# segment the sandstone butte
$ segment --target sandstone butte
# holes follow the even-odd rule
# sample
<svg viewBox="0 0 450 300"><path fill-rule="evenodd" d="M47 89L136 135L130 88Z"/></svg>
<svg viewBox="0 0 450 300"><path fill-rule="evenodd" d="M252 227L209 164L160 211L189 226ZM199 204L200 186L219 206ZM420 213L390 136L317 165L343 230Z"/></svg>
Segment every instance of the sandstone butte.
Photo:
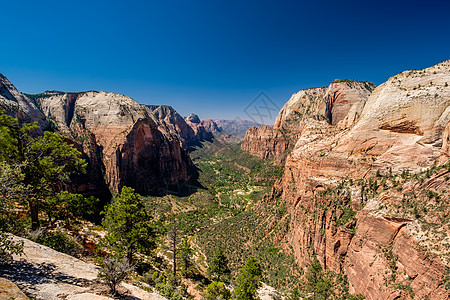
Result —
<svg viewBox="0 0 450 300"><path fill-rule="evenodd" d="M273 158L284 167L284 176L274 184L270 198L281 197L287 204L291 219L290 229L285 237L286 249L292 249L298 265L305 269L314 253L322 265L336 272L347 274L351 293L361 293L368 299L409 299L413 294L416 299L449 299L449 292L444 285L444 278L449 275L450 246L447 202L447 221L435 226L444 233L443 238L432 239L433 233L414 217L401 218L385 207L401 209L407 195L418 194L428 190L438 193L444 193L450 190L447 180L449 171L445 168L421 181L406 180L396 188L384 192L379 188L376 196L369 200L364 199L364 191L350 186L349 193L338 199L357 212L355 220L343 226L336 226L336 220L345 213L328 197L324 197L323 192L328 188L335 189L344 180L363 180L382 174L416 173L431 167L442 165L450 159L450 59L423 70L405 71L377 87L371 83L345 80L336 80L328 86L303 90L293 95L281 110L273 127L267 126L249 128L240 149L262 158ZM420 212L428 223L438 222L435 215ZM425 207L438 206L431 197L425 197Z"/></svg>

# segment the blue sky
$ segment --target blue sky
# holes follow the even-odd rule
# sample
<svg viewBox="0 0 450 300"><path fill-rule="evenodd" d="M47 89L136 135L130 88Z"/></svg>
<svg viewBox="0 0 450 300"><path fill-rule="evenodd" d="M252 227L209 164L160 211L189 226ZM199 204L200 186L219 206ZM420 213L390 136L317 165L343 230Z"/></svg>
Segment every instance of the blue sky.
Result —
<svg viewBox="0 0 450 300"><path fill-rule="evenodd" d="M371 81L378 85L403 70L423 68L450 58L450 1L312 1L267 1L261 0L187 1L21 1L4 1L1 6L2 25L0 55L0 72L7 76L22 92L37 93L46 90L80 91L89 90L104 90L128 95L143 104L170 104L184 116L194 111L202 118L248 118L243 111L262 91L280 108L293 93L303 88L328 85L333 79L342 78Z"/></svg>

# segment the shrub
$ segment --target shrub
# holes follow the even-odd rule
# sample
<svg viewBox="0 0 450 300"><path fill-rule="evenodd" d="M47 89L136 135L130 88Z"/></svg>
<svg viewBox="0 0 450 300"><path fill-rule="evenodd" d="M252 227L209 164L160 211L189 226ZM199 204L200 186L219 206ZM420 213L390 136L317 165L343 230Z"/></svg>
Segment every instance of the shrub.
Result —
<svg viewBox="0 0 450 300"><path fill-rule="evenodd" d="M98 276L101 279L107 284L110 289L111 293L115 295L117 292L116 288L118 284L124 280L127 276L133 269L132 265L129 264L125 258L120 259L114 258L105 258L102 263L99 271Z"/></svg>
<svg viewBox="0 0 450 300"><path fill-rule="evenodd" d="M19 242L14 242L10 236L3 232L0 232L0 265L6 263L7 263L12 260L12 255L15 254L21 254L23 251L23 241Z"/></svg>
<svg viewBox="0 0 450 300"><path fill-rule="evenodd" d="M74 241L72 237L65 233L61 231L54 231L56 232L48 231L39 231L41 230L30 233L30 235L34 235L33 239L38 243L44 245L53 249L57 251L72 255L76 254L82 247Z"/></svg>
<svg viewBox="0 0 450 300"><path fill-rule="evenodd" d="M169 284L159 283L161 284L157 284L155 288L156 288L160 295L170 300L179 300L183 299L183 296L181 292L176 290L173 285Z"/></svg>
<svg viewBox="0 0 450 300"><path fill-rule="evenodd" d="M223 282L212 282L212 283L208 285L205 291L204 295L204 299L207 300L226 300L231 299L231 294L230 290L228 290Z"/></svg>

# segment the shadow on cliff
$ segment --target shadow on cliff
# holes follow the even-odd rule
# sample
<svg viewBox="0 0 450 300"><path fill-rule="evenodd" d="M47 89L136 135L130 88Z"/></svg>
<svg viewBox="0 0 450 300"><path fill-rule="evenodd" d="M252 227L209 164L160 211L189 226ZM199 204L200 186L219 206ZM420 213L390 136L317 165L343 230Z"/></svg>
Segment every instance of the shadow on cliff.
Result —
<svg viewBox="0 0 450 300"><path fill-rule="evenodd" d="M197 166L193 165L190 168L190 175L188 180L183 182L178 185L172 186L168 186L163 189L157 190L156 196L174 195L181 197L187 197L195 193L200 189L205 189L205 187L200 183L199 178L199 172L202 172ZM142 195L145 196L151 195L155 196L155 193L145 195L145 193Z"/></svg>
<svg viewBox="0 0 450 300"><path fill-rule="evenodd" d="M214 136L208 138L204 138L200 140L196 140L189 142L186 146L186 150L190 153L194 151L204 147L204 143L206 142L213 143L214 139Z"/></svg>

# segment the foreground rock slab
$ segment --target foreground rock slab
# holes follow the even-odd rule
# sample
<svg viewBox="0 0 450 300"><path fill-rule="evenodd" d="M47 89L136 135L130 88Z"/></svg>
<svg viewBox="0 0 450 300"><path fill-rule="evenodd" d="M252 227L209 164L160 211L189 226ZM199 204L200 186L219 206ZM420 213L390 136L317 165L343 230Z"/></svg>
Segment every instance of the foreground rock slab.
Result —
<svg viewBox="0 0 450 300"><path fill-rule="evenodd" d="M9 280L2 278L0 278L0 299L11 299L22 300L29 299L14 283Z"/></svg>
<svg viewBox="0 0 450 300"><path fill-rule="evenodd" d="M14 237L15 241L24 241L24 251L23 255L14 257L14 261L6 267L0 270L0 276L5 278L17 285L27 296L36 299L49 300L70 299L74 300L79 299L113 299L103 295L107 293L107 288L97 279L98 269L96 265L82 261L69 255L54 250L50 248L19 237ZM166 298L156 294L149 293L141 289L130 284L125 283L118 287L124 299L153 299L162 300ZM17 297L14 299L23 299Z"/></svg>

